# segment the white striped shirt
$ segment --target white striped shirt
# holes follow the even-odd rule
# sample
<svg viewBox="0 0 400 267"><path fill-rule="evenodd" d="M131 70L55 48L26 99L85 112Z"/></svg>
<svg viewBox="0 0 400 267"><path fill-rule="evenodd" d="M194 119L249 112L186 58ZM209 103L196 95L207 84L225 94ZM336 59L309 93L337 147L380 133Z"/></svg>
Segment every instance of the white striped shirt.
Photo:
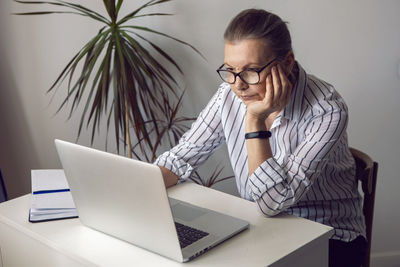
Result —
<svg viewBox="0 0 400 267"><path fill-rule="evenodd" d="M331 85L311 75L306 74L299 64L299 76L288 104L278 115L271 127L270 144L273 156L264 162L249 177L245 139L245 122L246 106L232 91L229 84L223 83L189 130L182 137L178 145L163 154L156 160L155 164L166 167L176 174L182 182L220 146L226 143L240 196L245 199L255 201L260 209L265 215L270 216L283 212L306 218L334 227L335 231L332 238L350 242L359 235L365 236L365 227L361 207L361 199L355 178L355 165L354 160L348 148L346 128L348 121L348 109L342 98Z"/></svg>

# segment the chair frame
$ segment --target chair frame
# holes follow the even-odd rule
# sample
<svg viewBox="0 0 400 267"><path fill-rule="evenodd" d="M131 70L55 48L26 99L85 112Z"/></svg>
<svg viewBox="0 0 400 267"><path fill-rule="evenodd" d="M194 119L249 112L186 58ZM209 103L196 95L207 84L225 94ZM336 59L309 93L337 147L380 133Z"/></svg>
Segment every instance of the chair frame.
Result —
<svg viewBox="0 0 400 267"><path fill-rule="evenodd" d="M3 179L1 169L0 170L0 189L5 197L5 201L9 200L8 199L7 191L6 188L5 183Z"/></svg>
<svg viewBox="0 0 400 267"><path fill-rule="evenodd" d="M363 201L363 213L365 217L366 230L367 246L366 256L363 262L363 267L369 267L370 265L371 240L372 234L373 219L374 211L375 196L377 177L378 163L373 161L372 158L363 152L358 150L354 148L350 148L350 152L351 152L355 160L356 166L356 173L355 178L361 183L363 194L364 192Z"/></svg>

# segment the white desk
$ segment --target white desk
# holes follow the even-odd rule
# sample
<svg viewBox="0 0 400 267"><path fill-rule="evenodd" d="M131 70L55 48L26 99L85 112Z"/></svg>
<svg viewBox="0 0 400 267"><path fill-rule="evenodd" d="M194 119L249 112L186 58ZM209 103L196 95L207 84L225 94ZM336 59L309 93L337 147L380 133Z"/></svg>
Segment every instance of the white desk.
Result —
<svg viewBox="0 0 400 267"><path fill-rule="evenodd" d="M254 203L227 194L190 183L184 183L167 190L170 196L179 199L204 207L209 208L247 220L251 225L249 229L216 247L190 262L182 264L157 255L102 233L83 226L78 219L72 219L38 223L28 223L28 212L30 204L30 194L25 196L0 204L0 248L1 252L0 267L17 266L319 266L327 266L328 258L328 240L332 233L332 228L324 225L300 218L285 215L269 218L262 216Z"/></svg>

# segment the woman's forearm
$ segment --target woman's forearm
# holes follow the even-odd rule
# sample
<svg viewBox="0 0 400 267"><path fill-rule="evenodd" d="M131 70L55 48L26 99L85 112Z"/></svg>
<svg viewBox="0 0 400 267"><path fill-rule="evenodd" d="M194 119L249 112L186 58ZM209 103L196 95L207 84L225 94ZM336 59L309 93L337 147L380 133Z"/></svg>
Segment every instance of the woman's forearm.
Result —
<svg viewBox="0 0 400 267"><path fill-rule="evenodd" d="M249 175L251 175L263 162L272 157L272 152L270 146L269 139L259 138L254 138L252 139L246 139L246 147L248 155L248 165ZM246 133L261 131L267 131L267 126L265 120L253 119L249 117L246 117Z"/></svg>
<svg viewBox="0 0 400 267"><path fill-rule="evenodd" d="M263 162L272 157L272 153L270 147L269 140L267 139L260 139L256 138L258 139L250 139L246 140L246 146L248 153L248 163L249 175L253 175L252 174Z"/></svg>

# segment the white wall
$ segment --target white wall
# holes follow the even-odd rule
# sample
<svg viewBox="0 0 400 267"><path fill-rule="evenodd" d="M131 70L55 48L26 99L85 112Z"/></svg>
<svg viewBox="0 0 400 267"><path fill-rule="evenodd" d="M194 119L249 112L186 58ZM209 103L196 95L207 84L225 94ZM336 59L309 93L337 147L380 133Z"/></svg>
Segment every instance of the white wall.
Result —
<svg viewBox="0 0 400 267"><path fill-rule="evenodd" d="M397 116L400 112L400 107L397 103L400 99L400 15L400 1L392 0L323 1L319 0L282 1L262 0L255 1L223 0L177 0L161 6L155 10L177 14L168 18L152 18L141 22L193 44L206 56L207 62L188 49L164 39L154 37L157 43L173 54L185 71L186 85L188 89L185 105L186 115L195 116L215 91L219 82L215 70L223 61L223 32L230 18L244 8L257 7L273 11L289 22L296 57L306 70L332 83L345 98L350 110L349 136L350 144L370 154L380 165L377 190L373 240L373 263L377 266L396 266L400 260L400 214L398 206L400 202L400 181L398 171L400 144L400 121ZM96 34L97 24L88 23L88 19L66 15L31 17L20 17L9 15L13 12L27 11L29 7L9 1L0 1L0 162L11 197L15 197L30 192L30 168L60 168L53 142L54 137L75 141L79 116L74 116L71 121L66 121L66 112L54 116L62 95L56 95L55 100L49 104L51 96L44 93L66 63L91 35ZM144 1L125 1L124 10L131 10ZM86 1L91 6L102 12L102 1ZM84 132L78 143L89 145L89 133ZM223 190L235 193L234 185L228 182L222 185ZM227 164L225 153L219 153L214 161ZM104 136L100 136L94 146L103 148ZM225 170L226 175L231 173L229 164Z"/></svg>

